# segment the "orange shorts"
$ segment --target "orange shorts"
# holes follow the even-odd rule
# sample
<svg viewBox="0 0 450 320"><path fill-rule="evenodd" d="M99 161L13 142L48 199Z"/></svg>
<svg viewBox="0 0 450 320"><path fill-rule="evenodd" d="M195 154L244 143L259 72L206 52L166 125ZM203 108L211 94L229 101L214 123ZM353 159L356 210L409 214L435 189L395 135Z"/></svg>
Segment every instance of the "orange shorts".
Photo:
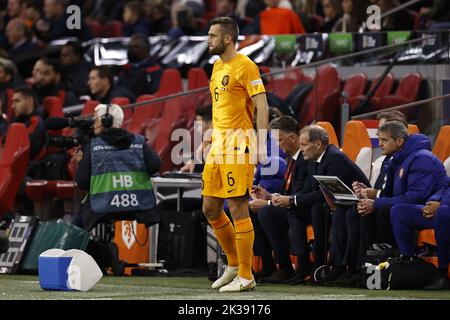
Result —
<svg viewBox="0 0 450 320"><path fill-rule="evenodd" d="M203 170L202 179L202 195L221 198L229 198L250 195L253 184L255 165L249 163L249 154L243 154L241 159L242 161L225 161L225 155L215 156L215 159L222 158L222 161L213 161L214 156L209 155Z"/></svg>

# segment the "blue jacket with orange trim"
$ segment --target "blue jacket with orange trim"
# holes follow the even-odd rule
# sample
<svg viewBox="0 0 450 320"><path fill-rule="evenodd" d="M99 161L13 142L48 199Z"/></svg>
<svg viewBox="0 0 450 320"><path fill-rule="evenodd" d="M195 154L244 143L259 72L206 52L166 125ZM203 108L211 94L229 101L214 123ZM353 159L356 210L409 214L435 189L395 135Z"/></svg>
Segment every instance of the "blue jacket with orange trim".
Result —
<svg viewBox="0 0 450 320"><path fill-rule="evenodd" d="M393 205L403 203L420 204L424 204L430 196L442 189L445 185L447 177L444 167L439 159L431 153L431 144L427 136L420 134L414 134L407 137L406 141L402 149L393 154L392 159L388 168L386 185L382 197L375 200L375 210L387 205Z"/></svg>
<svg viewBox="0 0 450 320"><path fill-rule="evenodd" d="M450 177L447 177L447 181L445 187L434 194L426 201L437 201L441 203L441 205L446 205L450 206Z"/></svg>

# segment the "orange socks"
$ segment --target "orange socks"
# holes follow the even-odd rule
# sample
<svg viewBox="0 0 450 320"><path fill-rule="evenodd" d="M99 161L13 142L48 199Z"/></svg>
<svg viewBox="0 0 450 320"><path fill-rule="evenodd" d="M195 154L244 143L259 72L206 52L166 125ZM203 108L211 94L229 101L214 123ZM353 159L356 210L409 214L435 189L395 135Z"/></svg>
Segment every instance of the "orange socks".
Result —
<svg viewBox="0 0 450 320"><path fill-rule="evenodd" d="M248 280L252 279L252 264L253 252L254 232L252 223L250 217L234 221L236 233L236 246L238 255L239 263L239 276Z"/></svg>
<svg viewBox="0 0 450 320"><path fill-rule="evenodd" d="M239 266L239 276L248 280L252 279L252 266L253 250L254 234L252 222L250 217L238 220L234 222L235 226L234 227L225 213L223 213L218 219L209 221L219 242L227 257L228 262L228 266L233 267Z"/></svg>
<svg viewBox="0 0 450 320"><path fill-rule="evenodd" d="M228 262L228 266L233 267L237 267L239 264L238 260L238 256L236 248L236 239L235 230L231 222L226 214L223 211L222 214L218 219L209 221L214 231L215 235L224 251L227 257Z"/></svg>

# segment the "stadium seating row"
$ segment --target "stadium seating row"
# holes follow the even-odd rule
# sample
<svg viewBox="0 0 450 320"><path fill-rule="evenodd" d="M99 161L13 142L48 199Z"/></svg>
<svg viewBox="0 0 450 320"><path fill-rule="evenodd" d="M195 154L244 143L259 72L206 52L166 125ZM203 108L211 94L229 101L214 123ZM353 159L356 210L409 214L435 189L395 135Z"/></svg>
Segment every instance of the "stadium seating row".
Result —
<svg viewBox="0 0 450 320"><path fill-rule="evenodd" d="M268 75L267 80L266 89L285 99L294 87L301 82L313 82L314 86L312 90L303 99L300 106L295 106L299 111L298 116L298 120L303 125L309 124L315 119L336 123L339 108L345 100L349 103L351 114L360 113L359 106L367 98L366 94L372 91L378 83L379 78L373 80L369 88L367 88L368 82L368 78L366 74L362 73L356 73L351 76L342 84L342 80L335 67L331 65L324 65L319 67L314 79L304 75L301 69L286 72L281 75L275 76ZM388 73L369 100L369 105L372 109L366 109L363 111L376 111L412 102L418 98L420 88L423 78L419 73L413 73L405 75L399 82L397 88L395 88L395 77L392 73ZM265 74L271 72L268 67L262 68ZM412 116L411 111L408 110L406 116Z"/></svg>

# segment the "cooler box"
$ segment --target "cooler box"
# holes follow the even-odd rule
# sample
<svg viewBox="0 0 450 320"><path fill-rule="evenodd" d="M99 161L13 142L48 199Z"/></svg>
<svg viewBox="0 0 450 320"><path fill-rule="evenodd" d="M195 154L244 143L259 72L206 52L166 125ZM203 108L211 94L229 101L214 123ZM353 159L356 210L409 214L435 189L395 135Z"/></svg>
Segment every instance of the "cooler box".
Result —
<svg viewBox="0 0 450 320"><path fill-rule="evenodd" d="M73 290L82 291L88 291L102 278L103 274L93 258L88 254L83 251L75 249L65 251L61 249L49 249L41 254L38 259L38 264L39 282L42 289L47 290L52 290L69 291Z"/></svg>
<svg viewBox="0 0 450 320"><path fill-rule="evenodd" d="M38 259L39 281L41 288L45 290L57 290L68 291L73 290L68 287L68 275L67 270L72 260L72 257L64 257L58 256L66 251L59 249L50 249L41 254Z"/></svg>

